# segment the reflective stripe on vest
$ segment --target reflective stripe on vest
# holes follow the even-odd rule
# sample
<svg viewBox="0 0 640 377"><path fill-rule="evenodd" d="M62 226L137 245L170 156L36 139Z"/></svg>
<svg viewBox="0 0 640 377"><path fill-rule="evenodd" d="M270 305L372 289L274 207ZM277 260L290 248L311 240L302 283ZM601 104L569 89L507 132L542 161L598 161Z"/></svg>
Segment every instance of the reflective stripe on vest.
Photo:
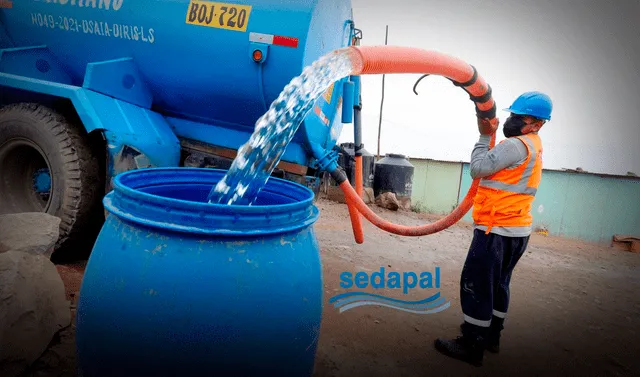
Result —
<svg viewBox="0 0 640 377"><path fill-rule="evenodd" d="M537 192L537 188L533 187L528 187L528 183L533 173L534 168L536 164L537 151L534 145L528 137L524 137L519 140L523 140L527 143L529 151L529 161L518 183L516 184L509 184L504 182L486 179L481 179L480 184L482 186L505 191L521 194L535 196Z"/></svg>

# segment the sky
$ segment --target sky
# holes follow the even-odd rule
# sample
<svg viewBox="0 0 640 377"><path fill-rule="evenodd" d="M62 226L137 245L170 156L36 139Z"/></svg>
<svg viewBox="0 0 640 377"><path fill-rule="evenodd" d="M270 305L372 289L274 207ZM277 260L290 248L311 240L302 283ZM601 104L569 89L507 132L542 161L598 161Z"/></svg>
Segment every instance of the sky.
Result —
<svg viewBox="0 0 640 377"><path fill-rule="evenodd" d="M552 118L540 131L544 147L544 167L548 169L583 169L590 172L612 174L640 173L640 0L599 1L539 0L532 1L512 0L393 0L352 0L356 26L363 31L362 45L384 45L385 25L389 25L388 44L432 50L455 56L473 65L492 88L501 124L509 114L503 111L524 91L541 90L552 98L554 107ZM417 88L417 97L411 89L420 75L394 74L385 76L385 95L382 116L381 153L400 153L411 157L468 162L478 135L474 106L465 92L443 77L431 76L422 80ZM383 75L367 75L362 77L363 110L362 114L363 142L368 152L376 154ZM353 127L345 124L339 142L353 141ZM498 131L498 142L504 138L501 126Z"/></svg>

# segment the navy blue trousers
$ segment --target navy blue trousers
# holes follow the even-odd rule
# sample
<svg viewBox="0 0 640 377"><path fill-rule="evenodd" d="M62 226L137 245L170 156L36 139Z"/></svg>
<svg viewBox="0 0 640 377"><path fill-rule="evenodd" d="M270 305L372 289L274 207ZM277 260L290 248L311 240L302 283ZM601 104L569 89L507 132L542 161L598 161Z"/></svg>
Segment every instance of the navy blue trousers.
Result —
<svg viewBox="0 0 640 377"><path fill-rule="evenodd" d="M462 272L460 283L460 293L462 310L464 315L463 335L486 337L492 322L500 322L496 325L501 327L507 312L509 304L509 286L513 270L528 246L529 237L507 237L478 230L474 230L474 236Z"/></svg>

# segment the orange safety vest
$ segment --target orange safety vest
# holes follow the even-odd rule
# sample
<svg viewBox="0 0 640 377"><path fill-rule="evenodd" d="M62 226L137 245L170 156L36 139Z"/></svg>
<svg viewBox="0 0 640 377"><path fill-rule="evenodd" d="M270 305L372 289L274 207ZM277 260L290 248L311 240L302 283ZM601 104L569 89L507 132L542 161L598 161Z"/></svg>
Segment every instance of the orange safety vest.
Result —
<svg viewBox="0 0 640 377"><path fill-rule="evenodd" d="M532 225L531 206L541 180L542 170L542 154L543 150L540 137L535 133L517 137L527 146L528 155L525 161L517 167L510 169L504 169L488 177L481 179L477 193L474 199L473 216L475 224L487 226L486 234L490 232L493 226L506 227L526 227Z"/></svg>

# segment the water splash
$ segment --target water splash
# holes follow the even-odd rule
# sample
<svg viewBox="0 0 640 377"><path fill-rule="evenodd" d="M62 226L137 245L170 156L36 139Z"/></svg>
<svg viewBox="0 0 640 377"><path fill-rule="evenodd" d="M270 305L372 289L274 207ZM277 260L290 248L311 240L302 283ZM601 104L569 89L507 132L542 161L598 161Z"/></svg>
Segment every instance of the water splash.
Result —
<svg viewBox="0 0 640 377"><path fill-rule="evenodd" d="M304 69L301 75L292 79L279 96L271 105L268 111L256 122L255 129L248 142L241 147L228 172L211 191L208 198L209 203L249 205L253 204L257 198L258 194L269 178L273 170L279 162L287 146L295 134L300 124L312 108L317 98L333 83L351 74L353 67L349 52L345 50L338 50L322 57Z"/></svg>

